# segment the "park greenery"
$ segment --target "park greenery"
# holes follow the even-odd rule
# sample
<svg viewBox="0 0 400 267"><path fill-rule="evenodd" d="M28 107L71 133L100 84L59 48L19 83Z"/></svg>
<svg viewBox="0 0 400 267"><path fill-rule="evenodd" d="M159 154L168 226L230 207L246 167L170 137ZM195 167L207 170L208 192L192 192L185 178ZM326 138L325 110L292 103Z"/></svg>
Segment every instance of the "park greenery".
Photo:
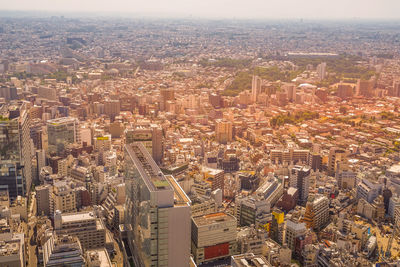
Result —
<svg viewBox="0 0 400 267"><path fill-rule="evenodd" d="M222 58L218 58L214 60L211 60L203 58L198 63L204 67L212 66L217 67L232 68L237 69L241 69L249 67L252 61L251 59L242 59Z"/></svg>
<svg viewBox="0 0 400 267"><path fill-rule="evenodd" d="M241 71L235 76L231 84L224 90L223 94L227 96L234 96L238 95L242 91L251 89L252 80L252 76L256 75L265 80L272 81L278 81L289 82L297 76L300 72L298 71L282 70L275 66L273 67L257 67L251 70Z"/></svg>
<svg viewBox="0 0 400 267"><path fill-rule="evenodd" d="M300 111L292 114L290 113L284 114L280 114L275 116L270 119L270 125L273 127L280 126L286 124L293 124L295 125L307 120L319 119L319 114L318 112L306 111Z"/></svg>
<svg viewBox="0 0 400 267"><path fill-rule="evenodd" d="M231 84L227 86L223 94L227 96L236 96L242 91L251 89L252 76L257 75L266 80L271 81L276 81L289 82L292 80L299 74L306 70L310 64L314 69L322 62L327 62L327 71L329 74L326 79L316 84L319 87L328 87L333 84L341 81L352 82L356 82L357 79L368 79L377 74L366 66L360 64L363 60L360 56L342 54L336 57L295 57L289 58L285 57L277 58L269 58L272 60L288 60L294 63L298 68L296 71L292 70L282 70L275 66L273 67L257 67L250 69L237 72ZM239 69L248 65L239 60L227 59L222 59L211 62L205 61L207 64L217 66L219 65L234 66Z"/></svg>

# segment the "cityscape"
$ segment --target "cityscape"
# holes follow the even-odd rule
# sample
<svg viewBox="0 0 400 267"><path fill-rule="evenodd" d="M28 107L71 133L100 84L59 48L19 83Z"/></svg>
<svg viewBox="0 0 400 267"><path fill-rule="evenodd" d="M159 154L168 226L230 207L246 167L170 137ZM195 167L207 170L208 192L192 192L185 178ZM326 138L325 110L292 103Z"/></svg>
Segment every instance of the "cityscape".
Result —
<svg viewBox="0 0 400 267"><path fill-rule="evenodd" d="M297 17L287 19L231 18L111 16L5 11L0 6L0 267L59 266L86 267L254 267L400 266L400 19L312 19Z"/></svg>

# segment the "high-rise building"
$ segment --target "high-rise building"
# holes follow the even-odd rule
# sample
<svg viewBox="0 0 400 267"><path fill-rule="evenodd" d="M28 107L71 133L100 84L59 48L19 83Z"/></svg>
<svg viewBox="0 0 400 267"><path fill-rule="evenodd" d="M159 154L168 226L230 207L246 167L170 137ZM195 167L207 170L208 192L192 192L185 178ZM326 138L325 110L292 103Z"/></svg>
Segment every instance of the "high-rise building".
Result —
<svg viewBox="0 0 400 267"><path fill-rule="evenodd" d="M79 122L76 118L70 117L63 117L55 119L47 121L48 145L48 149L50 154L61 154L65 151L67 144L80 143L80 139Z"/></svg>
<svg viewBox="0 0 400 267"><path fill-rule="evenodd" d="M194 258L196 264L212 261L217 259L229 257L235 253L235 246L237 233L236 226L236 218L225 213L214 213L202 216L192 217L192 231L191 235L192 241L191 245Z"/></svg>
<svg viewBox="0 0 400 267"><path fill-rule="evenodd" d="M350 98L353 96L353 87L350 85L348 85L340 83L337 88L337 96L343 99Z"/></svg>
<svg viewBox="0 0 400 267"><path fill-rule="evenodd" d="M52 190L52 186L48 184L45 184L47 185L36 186L35 190L36 192L36 198L37 214L40 216L45 215L47 216L51 215L52 198L51 196Z"/></svg>
<svg viewBox="0 0 400 267"><path fill-rule="evenodd" d="M306 205L306 209L303 220L307 227L318 231L319 230L326 225L329 221L329 201L327 197L321 195L317 195L308 201Z"/></svg>
<svg viewBox="0 0 400 267"><path fill-rule="evenodd" d="M289 248L294 252L296 243L296 238L298 238L305 235L307 230L305 223L303 223L295 222L291 220L287 220L286 223L286 232L285 239L286 237L286 242Z"/></svg>
<svg viewBox="0 0 400 267"><path fill-rule="evenodd" d="M175 99L174 90L175 89L169 88L165 88L167 89L162 89L160 90L161 98L160 108L162 111L166 110L166 103Z"/></svg>
<svg viewBox="0 0 400 267"><path fill-rule="evenodd" d="M258 96L261 92L261 85L262 81L260 77L253 75L252 82L251 100L254 103L258 102L257 101Z"/></svg>
<svg viewBox="0 0 400 267"><path fill-rule="evenodd" d="M0 109L0 189L4 190L8 190L10 199L15 199L18 195L25 196L29 193L32 181L32 159L33 155L32 146L32 141L30 137L29 123L29 119L27 111L27 104L24 102L12 102L9 104L3 105Z"/></svg>
<svg viewBox="0 0 400 267"><path fill-rule="evenodd" d="M216 141L223 144L227 144L227 143L232 141L233 137L232 130L233 127L231 122L219 120L217 120L216 123L215 127Z"/></svg>
<svg viewBox="0 0 400 267"><path fill-rule="evenodd" d="M15 87L5 86L1 86L0 89L0 98L5 98L6 101L15 100L16 100L18 96L17 95L17 88Z"/></svg>
<svg viewBox="0 0 400 267"><path fill-rule="evenodd" d="M289 182L289 187L293 187L298 189L299 199L298 199L300 204L303 204L307 202L309 190L309 181L311 170L312 169L308 166L294 166L291 171Z"/></svg>
<svg viewBox="0 0 400 267"><path fill-rule="evenodd" d="M347 154L345 150L336 147L332 147L329 152L328 163L327 169L329 175L334 176L336 172L337 167L337 163L345 160L347 156Z"/></svg>
<svg viewBox="0 0 400 267"><path fill-rule="evenodd" d="M119 115L120 111L121 111L120 102L119 100L106 100L104 103L104 113L109 116L112 120L116 117L115 116Z"/></svg>
<svg viewBox="0 0 400 267"><path fill-rule="evenodd" d="M372 79L368 80L364 80L360 79L357 81L356 92L357 96L372 97L374 93L373 90L375 81Z"/></svg>
<svg viewBox="0 0 400 267"><path fill-rule="evenodd" d="M326 62L323 62L317 66L317 71L318 77L320 81L324 80L326 76L326 66L327 66Z"/></svg>
<svg viewBox="0 0 400 267"><path fill-rule="evenodd" d="M188 266L190 259L190 200L173 177L164 175L141 142L135 142L125 146L125 170L126 196L126 204L125 223L128 229L132 229L128 233L129 247L133 256L137 261L138 266Z"/></svg>
<svg viewBox="0 0 400 267"><path fill-rule="evenodd" d="M270 213L270 203L265 199L260 196L249 196L244 198L240 198L236 200L236 208L237 214L236 214L238 225L243 226L247 226L256 225L257 218L259 217Z"/></svg>

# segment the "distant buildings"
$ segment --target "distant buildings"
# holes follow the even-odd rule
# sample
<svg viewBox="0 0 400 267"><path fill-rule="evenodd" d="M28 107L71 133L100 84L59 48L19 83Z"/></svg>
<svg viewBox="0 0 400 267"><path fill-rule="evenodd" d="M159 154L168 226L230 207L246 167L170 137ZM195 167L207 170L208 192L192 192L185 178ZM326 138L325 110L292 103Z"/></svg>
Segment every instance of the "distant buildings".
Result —
<svg viewBox="0 0 400 267"><path fill-rule="evenodd" d="M253 75L252 82L251 99L252 102L255 103L257 102L258 95L261 93L261 87L262 81L260 77Z"/></svg>

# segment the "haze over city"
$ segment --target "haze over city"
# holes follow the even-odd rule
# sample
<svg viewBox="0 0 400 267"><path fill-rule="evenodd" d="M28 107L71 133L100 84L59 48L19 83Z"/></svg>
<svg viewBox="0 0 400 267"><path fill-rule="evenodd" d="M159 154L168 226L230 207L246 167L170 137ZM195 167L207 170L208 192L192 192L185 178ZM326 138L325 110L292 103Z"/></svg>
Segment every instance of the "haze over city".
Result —
<svg viewBox="0 0 400 267"><path fill-rule="evenodd" d="M291 19L295 18L312 19L347 19L351 18L372 19L400 19L399 11L400 7L400 2L396 0L338 0L334 1L328 0L252 0L245 1L239 0L205 0L201 1L193 0L152 0L146 1L130 0L101 1L91 0L80 1L78 0L64 1L38 0L34 1L28 0L20 0L10 1L0 0L0 10L6 10L41 11L91 13L101 12L103 14L123 15L136 14L146 16L181 17L186 17L190 16L204 18L277 19Z"/></svg>
<svg viewBox="0 0 400 267"><path fill-rule="evenodd" d="M70 1L28 0L0 1L0 266L19 267L273 267L400 266L400 2L395 0L370 1L264 0L226 0Z"/></svg>

